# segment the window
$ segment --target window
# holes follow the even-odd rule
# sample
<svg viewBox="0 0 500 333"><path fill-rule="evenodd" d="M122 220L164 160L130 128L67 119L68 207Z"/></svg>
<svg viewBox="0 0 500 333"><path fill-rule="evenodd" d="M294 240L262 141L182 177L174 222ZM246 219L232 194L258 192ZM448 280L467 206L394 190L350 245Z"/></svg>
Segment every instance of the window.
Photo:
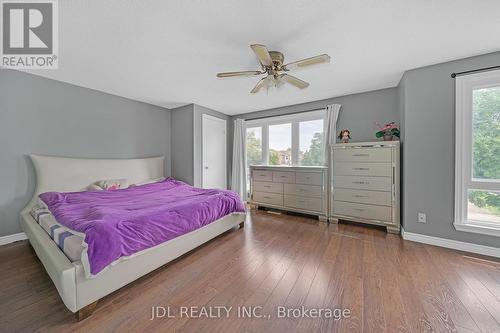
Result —
<svg viewBox="0 0 500 333"><path fill-rule="evenodd" d="M317 119L319 120L304 121L299 123L299 151L298 164L307 166L316 165L324 165L324 156L323 123L323 119Z"/></svg>
<svg viewBox="0 0 500 333"><path fill-rule="evenodd" d="M273 125L269 126L269 135L268 164L273 165L292 165L292 144L291 123L286 123L284 124Z"/></svg>
<svg viewBox="0 0 500 333"><path fill-rule="evenodd" d="M246 143L247 175L250 174L248 169L250 165L306 165L315 166L324 165L324 144L323 140L324 126L324 110L305 112L304 113L265 118L256 120L249 120L245 122L246 130Z"/></svg>
<svg viewBox="0 0 500 333"><path fill-rule="evenodd" d="M247 166L252 165L257 165L262 164L262 127L255 127L253 128L246 128L246 146L247 162Z"/></svg>
<svg viewBox="0 0 500 333"><path fill-rule="evenodd" d="M456 78L456 139L455 206L455 226L458 230L482 233L500 236L500 71L490 71Z"/></svg>
<svg viewBox="0 0 500 333"><path fill-rule="evenodd" d="M262 161L262 127L255 127L251 128L246 128L246 156L247 178L247 188L249 188L250 174L248 170L250 165L256 165L263 164Z"/></svg>

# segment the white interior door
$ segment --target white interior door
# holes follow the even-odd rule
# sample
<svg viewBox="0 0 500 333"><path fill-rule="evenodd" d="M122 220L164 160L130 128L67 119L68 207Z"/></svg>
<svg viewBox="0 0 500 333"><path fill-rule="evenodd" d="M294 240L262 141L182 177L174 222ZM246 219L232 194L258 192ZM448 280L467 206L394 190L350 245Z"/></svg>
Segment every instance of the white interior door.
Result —
<svg viewBox="0 0 500 333"><path fill-rule="evenodd" d="M226 132L226 120L203 114L202 121L202 165L203 169L202 176L202 188L214 188L227 189L227 175Z"/></svg>

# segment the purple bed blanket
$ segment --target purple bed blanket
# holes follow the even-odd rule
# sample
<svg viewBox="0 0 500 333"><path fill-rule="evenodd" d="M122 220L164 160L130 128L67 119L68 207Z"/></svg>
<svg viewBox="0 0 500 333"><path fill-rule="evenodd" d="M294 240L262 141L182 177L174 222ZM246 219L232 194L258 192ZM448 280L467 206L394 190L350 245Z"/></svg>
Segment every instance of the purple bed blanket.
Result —
<svg viewBox="0 0 500 333"><path fill-rule="evenodd" d="M227 190L205 189L196 188L175 179L169 178L161 182L111 191L91 191L64 193L54 192L43 193L39 196L49 209L59 223L75 231L85 234L85 241L88 245L87 252L91 275L95 275L119 258L132 255L140 251L157 245L207 225L229 214L236 212L245 212L245 207L236 193Z"/></svg>

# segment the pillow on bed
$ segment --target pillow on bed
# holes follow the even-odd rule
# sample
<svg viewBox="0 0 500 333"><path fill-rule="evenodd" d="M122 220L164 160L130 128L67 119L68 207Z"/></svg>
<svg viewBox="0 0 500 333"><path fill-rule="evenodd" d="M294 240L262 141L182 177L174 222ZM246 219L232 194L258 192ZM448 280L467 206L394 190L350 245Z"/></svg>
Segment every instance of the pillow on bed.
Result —
<svg viewBox="0 0 500 333"><path fill-rule="evenodd" d="M130 187L144 185L151 184L163 181L167 178L164 177L160 177L158 178L151 179L141 182L135 183L130 185Z"/></svg>
<svg viewBox="0 0 500 333"><path fill-rule="evenodd" d="M101 187L95 184L92 184L90 185L85 189L90 191L95 190L104 190Z"/></svg>
<svg viewBox="0 0 500 333"><path fill-rule="evenodd" d="M87 187L87 190L111 190L122 189L127 187L128 183L127 179L111 179L107 180L101 180L94 183Z"/></svg>

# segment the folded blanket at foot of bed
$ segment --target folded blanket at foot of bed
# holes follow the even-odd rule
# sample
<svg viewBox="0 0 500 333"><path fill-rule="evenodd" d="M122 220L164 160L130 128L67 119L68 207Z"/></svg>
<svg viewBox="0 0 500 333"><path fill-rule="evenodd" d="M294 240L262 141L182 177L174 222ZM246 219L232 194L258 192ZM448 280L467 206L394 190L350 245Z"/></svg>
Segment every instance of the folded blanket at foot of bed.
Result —
<svg viewBox="0 0 500 333"><path fill-rule="evenodd" d="M81 257L83 249L83 237L80 235L58 223L45 205L36 204L31 210L30 213L34 219L50 237L63 252L71 262L75 262L81 260Z"/></svg>

